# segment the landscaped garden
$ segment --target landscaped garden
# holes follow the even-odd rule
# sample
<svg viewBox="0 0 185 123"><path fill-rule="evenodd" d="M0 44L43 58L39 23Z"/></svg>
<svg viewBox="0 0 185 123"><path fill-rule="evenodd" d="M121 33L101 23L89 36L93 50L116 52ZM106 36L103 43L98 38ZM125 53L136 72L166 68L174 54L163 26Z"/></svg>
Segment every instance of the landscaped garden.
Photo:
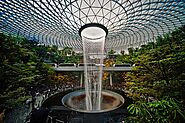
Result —
<svg viewBox="0 0 185 123"><path fill-rule="evenodd" d="M113 72L114 77L113 86L118 86L124 89L127 96L133 100L133 103L128 106L128 117L126 122L131 123L181 123L185 122L185 69L185 26L181 27L182 28L177 29L170 33L166 34L162 37L158 37L155 42L151 42L138 48L134 48L130 47L128 50L130 54L127 54L123 51L113 59L107 58L104 62L106 68L115 64L125 63L134 64L138 64L132 68L134 72ZM73 63L77 64L83 61L82 55L77 53L70 47L66 47L61 50L59 50L57 46L53 46L39 45L36 41L28 40L24 38L0 33L0 102L1 110L6 109L12 109L23 106L27 100L32 97L32 92L41 92L48 89L65 85L79 85L79 78L77 73L68 72L57 74L55 72L49 64L50 63ZM103 79L104 85L109 84L108 78L110 73L104 72ZM113 55L116 53L112 50L108 55Z"/></svg>

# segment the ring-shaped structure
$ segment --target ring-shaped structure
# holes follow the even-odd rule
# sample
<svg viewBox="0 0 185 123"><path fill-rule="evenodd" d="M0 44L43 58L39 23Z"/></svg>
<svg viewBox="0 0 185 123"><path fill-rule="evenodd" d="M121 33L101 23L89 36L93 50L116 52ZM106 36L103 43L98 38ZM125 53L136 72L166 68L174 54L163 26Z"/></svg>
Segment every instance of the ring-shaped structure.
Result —
<svg viewBox="0 0 185 123"><path fill-rule="evenodd" d="M148 42L155 41L156 37L164 34L184 25L185 25L185 4L184 0L0 0L0 32L9 33L18 35L26 37L30 40L34 40L47 45L56 45L60 47L71 47L75 50L82 50L82 43L81 38L78 32L81 27L89 23L97 23L103 25L107 28L109 33L106 38L105 49L110 50L110 49L119 50L124 49L130 47L135 47L139 46Z"/></svg>

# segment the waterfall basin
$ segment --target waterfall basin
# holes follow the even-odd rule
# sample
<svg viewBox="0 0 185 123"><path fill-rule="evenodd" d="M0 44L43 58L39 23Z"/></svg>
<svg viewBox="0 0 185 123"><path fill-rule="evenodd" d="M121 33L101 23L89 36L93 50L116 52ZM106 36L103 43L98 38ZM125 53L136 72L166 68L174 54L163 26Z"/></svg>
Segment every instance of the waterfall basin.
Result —
<svg viewBox="0 0 185 123"><path fill-rule="evenodd" d="M89 113L100 113L114 110L120 107L124 104L125 101L123 97L119 94L115 92L108 90L104 90L102 91L101 108L100 110L86 110L86 106L85 99L86 95L85 94L85 90L76 90L78 91L74 91L67 94L63 97L61 101L62 101L63 105L68 108L75 111Z"/></svg>

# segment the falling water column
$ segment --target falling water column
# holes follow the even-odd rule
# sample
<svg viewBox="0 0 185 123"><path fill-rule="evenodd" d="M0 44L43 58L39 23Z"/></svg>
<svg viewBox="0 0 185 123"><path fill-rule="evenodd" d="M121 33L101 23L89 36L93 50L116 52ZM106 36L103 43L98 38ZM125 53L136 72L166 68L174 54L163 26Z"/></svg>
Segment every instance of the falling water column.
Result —
<svg viewBox="0 0 185 123"><path fill-rule="evenodd" d="M96 111L101 110L101 100L102 82L103 68L102 63L103 65L104 52L104 48L105 38L108 32L106 28L102 25L98 24L87 24L80 29L80 34L82 38L83 46L84 66L85 87L86 99L86 110L92 111ZM95 65L96 63L96 67Z"/></svg>

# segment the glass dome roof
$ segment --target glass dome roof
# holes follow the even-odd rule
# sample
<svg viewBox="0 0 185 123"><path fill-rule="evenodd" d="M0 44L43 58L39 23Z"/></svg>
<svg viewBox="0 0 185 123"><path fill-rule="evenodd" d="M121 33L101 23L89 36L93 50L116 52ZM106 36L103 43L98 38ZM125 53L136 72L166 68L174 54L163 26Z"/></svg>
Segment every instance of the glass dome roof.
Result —
<svg viewBox="0 0 185 123"><path fill-rule="evenodd" d="M108 29L108 33L105 45L106 49L114 49L116 50L139 46L148 42L154 41L156 37L165 33L169 32L178 27L185 25L185 0L0 0L0 31L2 32L21 35L29 39L33 39L37 41L42 44L43 43L49 45L57 45L60 47L64 47L66 46L71 47L77 50L82 50L82 44L81 39L78 32L81 27L86 24L91 23L99 23L103 25Z"/></svg>

